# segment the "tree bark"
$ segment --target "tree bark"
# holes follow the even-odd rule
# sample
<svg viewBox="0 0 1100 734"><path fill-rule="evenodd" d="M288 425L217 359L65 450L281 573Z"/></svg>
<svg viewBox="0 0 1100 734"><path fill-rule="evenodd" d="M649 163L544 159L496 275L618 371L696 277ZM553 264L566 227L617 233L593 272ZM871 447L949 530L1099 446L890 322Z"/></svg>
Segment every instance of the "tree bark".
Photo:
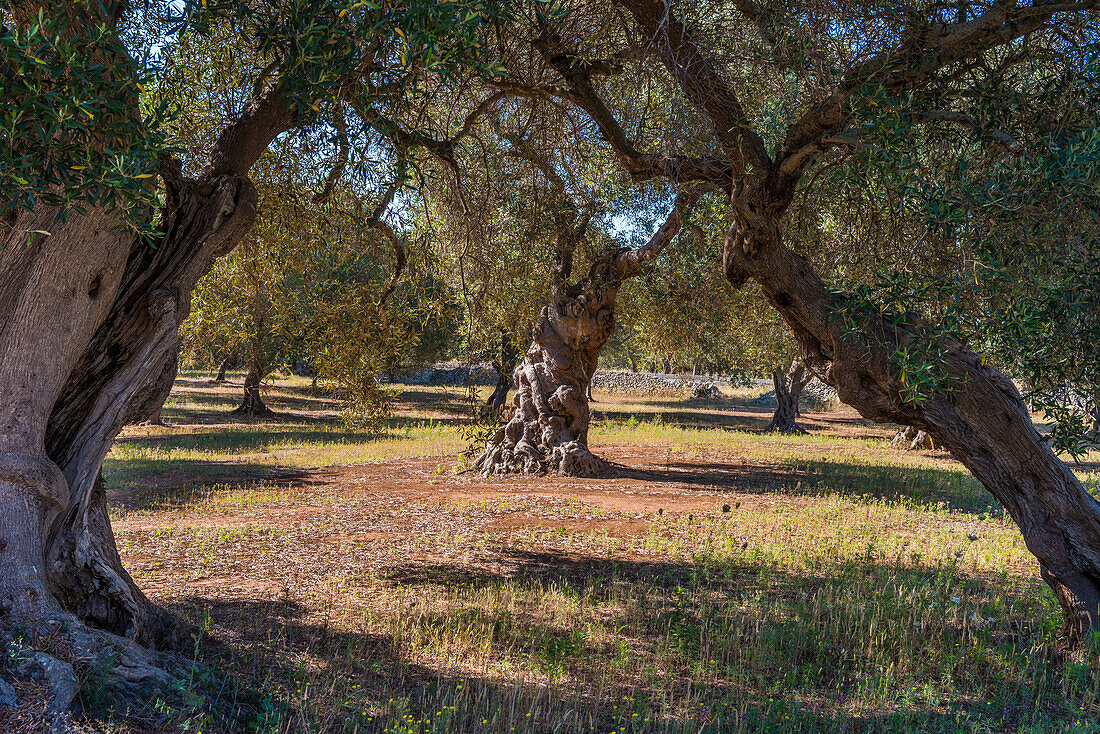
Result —
<svg viewBox="0 0 1100 734"><path fill-rule="evenodd" d="M658 0L616 0L631 16L688 99L709 119L730 173L731 225L723 252L726 277L735 288L753 279L791 327L810 371L838 390L838 398L872 420L912 426L927 433L962 462L1004 506L1018 524L1028 548L1039 561L1041 574L1057 595L1065 612L1067 641L1073 645L1087 629L1100 631L1100 503L1085 491L1073 473L1040 438L1016 386L963 345L939 333L915 316L900 322L827 287L805 259L788 248L783 241L784 218L806 172L850 124L851 95L869 82L899 94L926 87L949 65L974 58L1050 24L1066 9L1056 4L1036 8L1025 18L995 8L973 19L947 26L924 25L896 46L851 65L836 83L787 128L782 144L772 147L756 129L713 54L706 52L665 1ZM568 84L576 104L588 112L627 169L637 177L648 174L641 156L606 108L584 65L554 46L555 38L546 40L543 55ZM900 350L918 350L936 366L936 387L916 396L894 360ZM679 181L694 175L718 184L718 176L684 168L660 174Z"/></svg>
<svg viewBox="0 0 1100 734"><path fill-rule="evenodd" d="M583 235L584 223L569 235L570 244L562 246L550 303L543 309L534 330L533 341L512 377L517 391L514 399L515 411L508 423L497 430L473 466L487 475L518 472L541 473L552 471L574 476L599 476L607 471L608 463L592 454L587 445L590 415L587 395L601 350L615 328L615 302L622 283L648 266L677 234L685 217L699 195L694 192L682 192L668 218L646 245L636 250L622 249L604 254L593 263L586 278L573 285L565 284L570 274L573 248Z"/></svg>
<svg viewBox="0 0 1100 734"><path fill-rule="evenodd" d="M899 423L924 431L961 461L1005 507L1020 528L1028 548L1038 558L1041 574L1059 599L1064 610L1067 641L1074 645L1087 630L1100 630L1100 504L1083 487L1072 472L1041 439L1014 384L958 342L942 337L917 320L902 325L864 308L858 315L858 336L851 334L851 302L827 288L805 259L788 248L781 239L783 202L769 201L762 191L747 185L733 196L734 219L724 252L727 279L738 288L751 277L759 283L766 296L793 329L808 366L819 377L836 388L840 399L874 421ZM890 357L900 348L929 349L944 377L936 390L918 401L907 399L907 389Z"/></svg>
<svg viewBox="0 0 1100 734"><path fill-rule="evenodd" d="M778 367L772 373L777 405L766 432L777 432L787 434L801 434L807 432L796 424L799 413L799 398L804 387L812 380L813 376L805 367L801 360L795 359L788 371Z"/></svg>
<svg viewBox="0 0 1100 734"><path fill-rule="evenodd" d="M221 360L215 380L215 382L222 383L227 382L226 374L229 364L236 358L237 354L235 350L226 354L224 358Z"/></svg>
<svg viewBox="0 0 1100 734"><path fill-rule="evenodd" d="M151 604L123 568L113 539L99 467L123 424L152 416L167 396L175 370L178 327L189 311L191 290L215 260L240 242L255 217L257 195L246 174L254 161L241 152L259 152L295 118L273 78L215 145L215 162L196 179L182 178L179 163L165 157L160 168L166 191L155 243L133 234L112 210L88 204L85 213L41 206L0 222L0 427L0 638L51 639L70 649L63 661L45 650L34 652L35 663L53 690L52 710L61 713L73 706L80 670L100 666L120 713L165 682L173 660L141 646L169 646L187 638L187 628ZM113 4L94 6L111 18ZM27 237L32 229L51 233Z"/></svg>
<svg viewBox="0 0 1100 734"><path fill-rule="evenodd" d="M123 568L114 542L99 474L101 464L122 425L154 416L168 394L175 371L178 326L189 310L191 289L213 260L238 241L254 218L256 196L247 180L229 177L209 182L179 182L156 249L121 229L108 212L71 213L62 225L57 211L45 209L22 215L5 233L0 255L0 277L8 286L0 322L0 391L6 396L0 411L0 615L7 633L19 628L51 633L63 628L78 657L91 666L102 660L116 660L107 677L122 699L132 703L163 682L167 661L127 642L127 637L152 646L169 646L186 637L186 629L150 603ZM52 232L32 246L22 232L31 227ZM73 703L66 692L53 705L63 711Z"/></svg>
<svg viewBox="0 0 1100 734"><path fill-rule="evenodd" d="M601 349L614 328L613 307L617 285L594 292L583 288L586 284L556 295L542 312L535 328L533 342L513 374L516 410L508 423L497 431L473 466L487 475L516 472L542 473L553 471L576 476L598 476L606 470L606 463L591 453L587 446L589 410L585 395Z"/></svg>

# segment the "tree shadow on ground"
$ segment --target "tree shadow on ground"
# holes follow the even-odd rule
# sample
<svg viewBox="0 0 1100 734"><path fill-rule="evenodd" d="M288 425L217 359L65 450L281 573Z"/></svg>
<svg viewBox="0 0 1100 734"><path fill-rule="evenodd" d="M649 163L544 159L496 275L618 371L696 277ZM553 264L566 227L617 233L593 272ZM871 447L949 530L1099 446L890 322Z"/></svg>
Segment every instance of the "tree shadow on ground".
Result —
<svg viewBox="0 0 1100 734"><path fill-rule="evenodd" d="M614 464L616 476L654 483L682 484L703 491L816 496L835 495L883 500L906 501L928 506L944 503L951 509L969 512L1002 512L1001 504L976 480L962 469L889 466L813 460L780 463L772 466L735 462L670 460L658 469L638 468Z"/></svg>
<svg viewBox="0 0 1100 734"><path fill-rule="evenodd" d="M864 640L837 635L838 624L829 615L807 616L807 597L823 590L846 608L834 610L836 616L860 614L883 569L875 564L844 569L829 577L789 574L749 563L707 564L634 561L513 550L503 552L499 571L475 570L458 563L408 564L389 570L384 582L412 591L437 587L469 602L418 609L415 620L403 620L400 633L354 630L330 622L335 611L289 598L224 600L200 596L175 599L172 609L212 628L198 660L224 672L209 677L208 705L231 711L232 727L245 729L266 717L282 731L393 731L397 722L401 731L574 732L897 732L1014 731L1035 716L1034 708L996 706L964 692L923 700L889 695L877 711L845 703L879 684L898 680L885 654L873 659ZM611 622L617 630L610 641L514 605L471 607L479 592L507 584L558 593L594 606L606 618L617 601L633 598ZM935 646L985 648L989 665L1008 664L1012 641L991 638L974 643L972 631L954 621L934 629ZM503 665L475 665L447 647L459 629L491 646ZM893 567L886 571L906 589L924 589L942 582L941 570ZM765 620L754 616L739 602L762 592L774 597L777 610ZM1003 591L985 579L965 581L968 594L992 597ZM663 668L663 675L640 679L633 666L646 670L646 659ZM1047 711L1048 722L1056 731L1068 711ZM928 682L942 682L935 662L928 664ZM624 664L620 677L607 673Z"/></svg>
<svg viewBox="0 0 1100 734"><path fill-rule="evenodd" d="M117 443L128 447L161 450L206 451L213 453L237 453L253 451L266 451L276 446L295 444L315 445L321 447L332 445L382 440L395 441L408 440L411 436L375 431L351 430L323 430L307 427L282 429L273 427L269 429L265 427L254 430L225 432L217 431L198 431L186 433L152 433L124 436Z"/></svg>
<svg viewBox="0 0 1100 734"><path fill-rule="evenodd" d="M242 465L238 464L218 465L206 461L172 460L170 469L159 471L147 467L118 471L104 471L108 503L111 508L124 513L139 510L174 510L192 506L208 500L211 490L223 491L230 490L263 493L279 488L301 491L323 484L308 470Z"/></svg>

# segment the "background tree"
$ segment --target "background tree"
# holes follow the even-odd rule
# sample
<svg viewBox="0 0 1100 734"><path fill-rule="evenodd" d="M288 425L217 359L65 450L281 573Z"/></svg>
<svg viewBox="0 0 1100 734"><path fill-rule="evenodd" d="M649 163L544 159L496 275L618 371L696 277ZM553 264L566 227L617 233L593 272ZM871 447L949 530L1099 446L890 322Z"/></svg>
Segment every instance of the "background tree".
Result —
<svg viewBox="0 0 1100 734"><path fill-rule="evenodd" d="M550 303L543 308L533 333L533 341L516 372L516 409L508 423L497 430L473 465L485 474L556 471L566 475L597 476L607 471L607 463L592 454L587 445L589 419L588 390L603 346L615 328L615 299L624 281L639 274L656 259L680 231L700 193L694 191L678 193L668 218L644 245L638 248L608 247L593 260L586 277L572 281L573 264L578 244L586 237L591 215L573 206L561 206L556 238L558 253L554 267Z"/></svg>
<svg viewBox="0 0 1100 734"><path fill-rule="evenodd" d="M708 200L698 211L692 234L659 260L647 274L629 283L623 290L621 312L633 335L632 348L642 350L652 360L666 359L696 373L717 373L740 379L769 376L775 385L776 411L767 430L787 433L801 431L796 422L800 392L813 376L802 364L790 331L756 289L731 290L725 280L717 244L723 224L723 203Z"/></svg>
<svg viewBox="0 0 1100 734"><path fill-rule="evenodd" d="M841 25L814 3L697 5L656 0L616 0L630 22L620 29L617 15L590 3L564 19L533 15L522 41L540 50L539 64L528 54L511 54L516 61L498 85L583 108L633 178L660 177L680 182L705 180L730 192L730 228L723 253L726 278L738 289L753 279L790 326L810 369L837 388L841 399L869 418L915 426L951 451L1008 509L1065 610L1069 640L1100 624L1100 506L1036 434L1022 399L1013 384L955 337L919 314L845 292L842 280L828 286L787 233L795 200L812 187L816 173L872 149L925 150L920 131L945 120L975 140L968 157L979 161L990 145L1007 146L1003 126L987 125L972 112L996 107L1011 122L1014 110L981 93L985 70L1027 69L1034 76L1049 66L1057 75L1077 77L1094 37L1094 3L1074 5L1008 3L851 7ZM640 76L675 85L694 109L693 134L661 139L636 126L624 127L613 105L625 100L623 119L630 119L645 91ZM890 169L899 179L907 176L899 155ZM868 190L886 184L881 180L865 182Z"/></svg>

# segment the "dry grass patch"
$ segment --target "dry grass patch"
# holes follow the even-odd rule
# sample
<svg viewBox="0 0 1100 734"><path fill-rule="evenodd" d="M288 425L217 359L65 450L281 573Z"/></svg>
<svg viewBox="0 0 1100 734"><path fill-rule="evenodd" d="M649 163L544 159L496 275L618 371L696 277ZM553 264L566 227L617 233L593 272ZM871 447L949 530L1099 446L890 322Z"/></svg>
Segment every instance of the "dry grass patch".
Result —
<svg viewBox="0 0 1100 734"><path fill-rule="evenodd" d="M445 393L417 388L405 392L401 409L378 435L345 434L320 405L311 421L232 425L206 410L205 421L127 432L108 461L108 477L121 553L149 596L206 629L195 654L205 666L193 684L202 701L194 712L173 711L168 721L190 731L335 732L1096 732L1100 708L1100 642L1068 658L1057 651L1058 609L1012 524L984 490L945 454L899 452L887 446L888 429L864 426L842 413L807 416L829 432L798 438L764 436L707 422L750 420L752 407L735 404L642 412L636 402L599 403L605 413L593 433L594 450L621 466L618 476L589 480L543 477L494 478L456 471L461 443ZM1081 476L1095 485L1095 464L1085 464ZM228 708L234 719L202 715ZM292 396L309 385L280 386Z"/></svg>

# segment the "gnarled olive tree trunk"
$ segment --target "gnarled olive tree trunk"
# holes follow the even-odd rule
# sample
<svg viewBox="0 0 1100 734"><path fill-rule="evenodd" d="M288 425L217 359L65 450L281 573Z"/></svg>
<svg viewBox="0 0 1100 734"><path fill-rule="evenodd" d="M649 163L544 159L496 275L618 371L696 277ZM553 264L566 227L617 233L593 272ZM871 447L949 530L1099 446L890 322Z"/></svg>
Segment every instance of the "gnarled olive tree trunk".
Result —
<svg viewBox="0 0 1100 734"><path fill-rule="evenodd" d="M556 271L551 301L542 311L534 329L532 343L513 375L515 412L507 423L497 430L473 466L485 474L558 472L575 476L597 476L605 472L608 464L588 450L588 433L590 417L587 395L601 350L615 328L615 301L623 281L641 272L678 233L698 194L681 192L667 220L642 248L611 251L594 261L586 278L570 286L566 282L570 274L573 248L583 235L583 226L572 234L573 245L562 248L563 256Z"/></svg>
<svg viewBox="0 0 1100 734"><path fill-rule="evenodd" d="M264 374L263 370L250 359L244 382L242 403L230 413L234 415L241 415L249 418L271 416L275 414L268 408L262 398L261 387Z"/></svg>
<svg viewBox="0 0 1100 734"><path fill-rule="evenodd" d="M802 390L814 377L805 367L801 360L795 359L788 371L778 367L773 370L773 380L777 404L773 417L766 430L768 432L777 432L787 434L806 433L796 423L799 412L799 401Z"/></svg>
<svg viewBox="0 0 1100 734"><path fill-rule="evenodd" d="M226 354L220 362L216 376L214 381L221 383L227 381L226 373L231 362L235 361L238 355L235 349Z"/></svg>
<svg viewBox="0 0 1100 734"><path fill-rule="evenodd" d="M788 248L782 240L782 214L789 199L781 192L770 197L766 187L744 186L732 196L734 219L724 251L727 278L737 288L752 277L792 328L811 371L838 390L839 399L874 421L899 423L924 431L961 461L1006 508L1020 528L1027 547L1039 561L1041 574L1057 595L1066 614L1066 632L1072 645L1087 630L1100 630L1100 504L1082 486L1074 474L1040 438L1016 386L963 345L940 335L918 321L900 325L866 308L858 309L858 336L853 334L843 314L852 314L852 304L824 284L805 259ZM918 401L911 400L891 358L899 347L930 352L944 376L938 389Z"/></svg>
<svg viewBox="0 0 1100 734"><path fill-rule="evenodd" d="M170 661L142 646L170 646L185 635L178 622L149 602L122 566L110 526L100 475L102 462L122 426L153 415L163 402L175 377L178 327L188 313L192 288L215 260L240 242L255 218L257 196L246 172L272 138L293 123L293 114L273 79L262 93L220 137L210 166L196 179L182 178L179 163L166 158L161 167L167 200L156 229L164 233L153 244L127 230L110 210L89 206L86 214L41 207L0 223L0 423L0 631L1 635L63 639L72 651L72 664L39 650L35 660L54 693L53 708L61 712L73 706L73 665L105 668L120 711L165 680ZM49 236L27 238L29 229L50 232Z"/></svg>

